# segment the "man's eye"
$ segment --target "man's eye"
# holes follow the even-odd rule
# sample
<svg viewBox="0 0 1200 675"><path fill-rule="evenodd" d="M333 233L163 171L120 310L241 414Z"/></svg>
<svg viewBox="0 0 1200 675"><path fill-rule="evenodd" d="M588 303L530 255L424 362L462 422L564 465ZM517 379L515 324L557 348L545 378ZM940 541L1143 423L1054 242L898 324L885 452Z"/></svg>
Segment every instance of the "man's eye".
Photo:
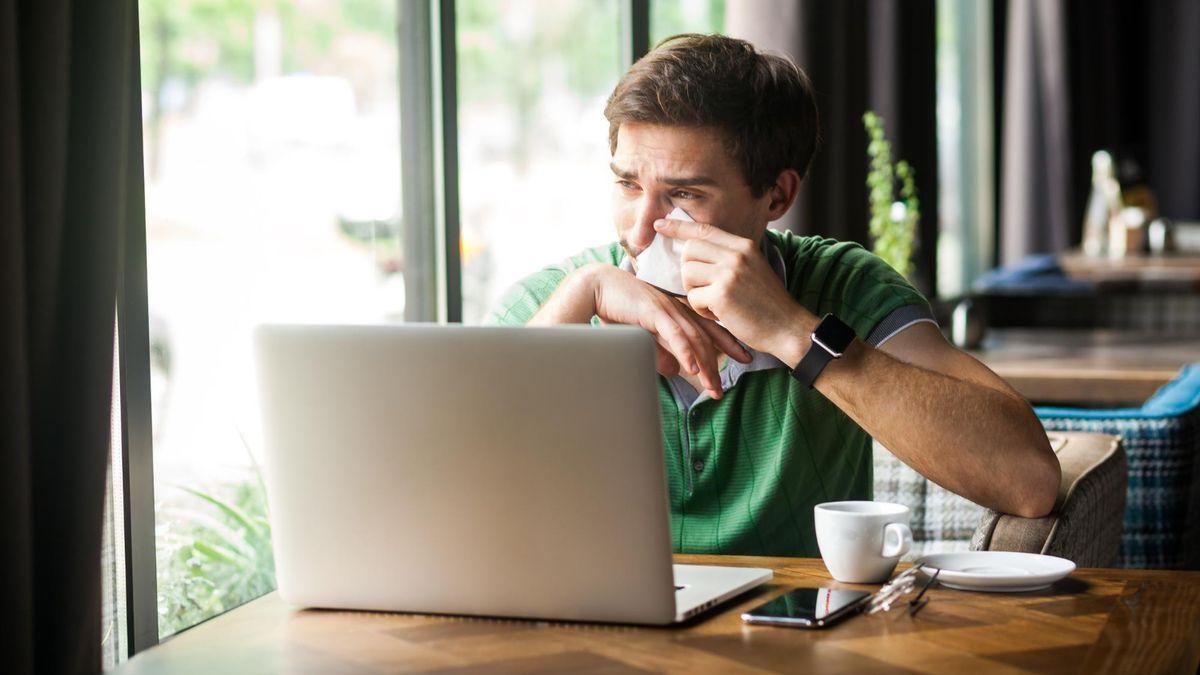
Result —
<svg viewBox="0 0 1200 675"><path fill-rule="evenodd" d="M690 200L699 198L699 195L693 192L685 190L676 190L672 195L672 197L686 200Z"/></svg>
<svg viewBox="0 0 1200 675"><path fill-rule="evenodd" d="M634 182L627 180L621 179L616 181L617 184L624 189L629 190L637 190L638 188L637 184L633 183Z"/></svg>

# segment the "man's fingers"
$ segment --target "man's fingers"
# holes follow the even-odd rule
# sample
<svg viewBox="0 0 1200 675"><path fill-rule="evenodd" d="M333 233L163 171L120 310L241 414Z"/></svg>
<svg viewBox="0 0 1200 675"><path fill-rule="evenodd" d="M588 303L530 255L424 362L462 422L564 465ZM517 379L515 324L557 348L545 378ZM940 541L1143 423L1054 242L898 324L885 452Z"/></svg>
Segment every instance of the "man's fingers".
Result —
<svg viewBox="0 0 1200 675"><path fill-rule="evenodd" d="M671 353L683 371L698 375L701 383L713 399L720 399L723 393L715 350L707 333L687 312L685 307L674 300L664 297L662 304L657 307L649 329L655 336L660 346Z"/></svg>
<svg viewBox="0 0 1200 675"><path fill-rule="evenodd" d="M731 264L735 261L736 253L728 247L716 244L706 239L695 239L685 241L681 251L681 258L684 263L691 261L722 264Z"/></svg>
<svg viewBox="0 0 1200 675"><path fill-rule="evenodd" d="M674 318L688 337L696 354L700 380L710 392L722 392L717 354L707 333L700 327L698 318L694 319L684 306L670 299L671 312ZM712 397L720 398L719 393Z"/></svg>
<svg viewBox="0 0 1200 675"><path fill-rule="evenodd" d="M686 304L681 298L675 301L681 309L693 322L698 327L705 333L713 346L718 350L743 363L748 363L753 359L750 355L730 331L716 323L717 319L708 309L699 310Z"/></svg>
<svg viewBox="0 0 1200 675"><path fill-rule="evenodd" d="M716 316L710 309L711 305L715 299L715 294L714 287L710 285L703 285L689 289L687 295L687 301L691 308L700 315L713 320L717 320Z"/></svg>
<svg viewBox="0 0 1200 675"><path fill-rule="evenodd" d="M663 303L669 313L685 334L692 347L702 373L709 364L715 373L717 354L711 340L684 305L673 299L667 298Z"/></svg>
<svg viewBox="0 0 1200 675"><path fill-rule="evenodd" d="M720 246L734 246L743 239L707 223L696 223L671 219L660 219L655 221L654 226L657 231L669 237L687 240L706 240Z"/></svg>
<svg viewBox="0 0 1200 675"><path fill-rule="evenodd" d="M716 347L736 360L743 363L749 363L753 358L728 330L713 321L698 317L697 323L709 336Z"/></svg>
<svg viewBox="0 0 1200 675"><path fill-rule="evenodd" d="M706 286L716 281L721 270L720 265L694 260L685 260L681 266L681 279L686 292L697 287Z"/></svg>
<svg viewBox="0 0 1200 675"><path fill-rule="evenodd" d="M678 361L674 355L660 343L656 341L656 371L666 377L672 377L679 374L680 370L680 366Z"/></svg>
<svg viewBox="0 0 1200 675"><path fill-rule="evenodd" d="M697 357L683 330L671 315L665 311L660 311L654 319L654 325L653 332L665 341L665 346L674 354L683 370L691 374L699 373L699 367Z"/></svg>

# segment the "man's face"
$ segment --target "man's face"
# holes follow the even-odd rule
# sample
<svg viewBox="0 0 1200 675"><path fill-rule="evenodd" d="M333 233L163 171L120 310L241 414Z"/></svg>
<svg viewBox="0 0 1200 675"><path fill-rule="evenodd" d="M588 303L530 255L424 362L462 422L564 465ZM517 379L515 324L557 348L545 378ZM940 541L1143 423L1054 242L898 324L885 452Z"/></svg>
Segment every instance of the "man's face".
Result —
<svg viewBox="0 0 1200 675"><path fill-rule="evenodd" d="M758 241L767 226L770 192L754 198L738 166L725 149L721 132L713 128L680 127L640 123L625 123L620 126L612 162L615 179L613 211L618 237L627 254L634 257L649 246L655 234L654 220L666 217L675 207L681 208L697 222L708 223L736 235Z"/></svg>

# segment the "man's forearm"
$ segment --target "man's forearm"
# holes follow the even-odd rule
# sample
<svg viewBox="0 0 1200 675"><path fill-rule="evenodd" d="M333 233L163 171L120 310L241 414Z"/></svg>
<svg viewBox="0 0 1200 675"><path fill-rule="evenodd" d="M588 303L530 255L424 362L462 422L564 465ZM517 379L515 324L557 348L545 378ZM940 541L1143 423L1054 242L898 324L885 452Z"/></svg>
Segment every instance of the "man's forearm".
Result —
<svg viewBox="0 0 1200 675"><path fill-rule="evenodd" d="M905 463L943 487L996 510L1026 517L1040 517L1052 509L1060 478L1059 467L1040 424L1026 402L999 390L913 365L856 341L843 358L830 363L816 382L816 388Z"/></svg>
<svg viewBox="0 0 1200 675"><path fill-rule="evenodd" d="M589 323L595 312L595 292L592 284L593 272L586 266L575 270L568 275L526 325L533 326L545 326L552 325Z"/></svg>

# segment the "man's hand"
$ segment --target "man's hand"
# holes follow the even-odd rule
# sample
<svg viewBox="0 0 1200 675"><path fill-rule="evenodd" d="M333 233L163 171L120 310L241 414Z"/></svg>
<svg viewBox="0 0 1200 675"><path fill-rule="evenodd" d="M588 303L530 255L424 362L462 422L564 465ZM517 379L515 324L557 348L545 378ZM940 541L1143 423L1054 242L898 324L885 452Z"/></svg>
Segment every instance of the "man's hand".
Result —
<svg viewBox="0 0 1200 675"><path fill-rule="evenodd" d="M595 315L606 322L641 326L655 337L657 345L657 371L669 378L682 370L699 378L711 397L718 400L723 393L718 366L718 349L743 363L752 359L726 329L698 315L687 306L623 270L607 267L598 271L598 282L595 287Z"/></svg>
<svg viewBox="0 0 1200 675"><path fill-rule="evenodd" d="M573 272L528 324L535 325L584 321L594 315L606 322L641 326L655 337L657 350L656 369L666 377L677 375L681 371L697 376L712 398L719 399L723 394L718 367L718 352L722 352L743 363L748 363L752 358L728 331L715 323L698 315L683 303L618 268L602 264L591 264Z"/></svg>
<svg viewBox="0 0 1200 675"><path fill-rule="evenodd" d="M662 235L686 241L682 254L682 279L689 304L700 316L719 321L736 337L756 350L771 353L788 363L793 362L797 343L815 327L817 318L791 297L753 241L729 233L709 224L666 219L655 221L655 229Z"/></svg>

